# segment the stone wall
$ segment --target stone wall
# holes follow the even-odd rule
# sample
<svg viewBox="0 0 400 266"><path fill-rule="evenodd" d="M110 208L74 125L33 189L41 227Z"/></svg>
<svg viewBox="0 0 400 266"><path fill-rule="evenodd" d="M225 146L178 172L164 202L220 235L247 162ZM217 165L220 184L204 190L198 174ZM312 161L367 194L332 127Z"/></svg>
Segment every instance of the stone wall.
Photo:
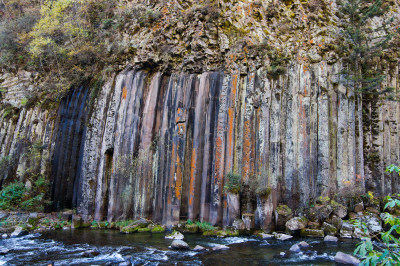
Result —
<svg viewBox="0 0 400 266"><path fill-rule="evenodd" d="M175 73L167 74L128 69L108 79L90 107L88 92L84 89L76 90L69 98L62 101L57 114L37 108L21 110L17 121L2 118L0 136L2 157L10 153L17 158L17 168L13 173L19 175L29 160L23 158L17 136L22 135L32 141L39 139L45 146L40 164L42 171L50 174L53 181L53 208L75 208L87 220L114 220L144 217L169 225L188 219L228 225L243 215L254 215L258 227L269 228L273 226L275 208L281 202L300 212L321 195L343 200L360 195L370 189L379 195L398 192L399 183L395 177L384 172L386 165L399 162L399 104L395 102L370 102L371 108L365 109L366 102L346 86L340 75L340 64L321 63L312 65L290 64L285 75L272 79L264 69L244 75L238 70L230 72L208 72L200 74ZM239 175L242 181L241 193L237 194L229 190L228 173ZM399 89L398 74L387 79L391 86Z"/></svg>

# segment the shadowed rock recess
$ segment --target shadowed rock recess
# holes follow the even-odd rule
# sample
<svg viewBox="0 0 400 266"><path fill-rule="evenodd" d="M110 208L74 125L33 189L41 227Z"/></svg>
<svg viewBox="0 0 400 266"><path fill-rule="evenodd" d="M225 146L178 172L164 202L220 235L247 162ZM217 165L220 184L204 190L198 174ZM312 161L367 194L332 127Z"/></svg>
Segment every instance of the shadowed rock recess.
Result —
<svg viewBox="0 0 400 266"><path fill-rule="evenodd" d="M3 183L9 177L34 166L52 177L52 200L54 209L73 208L86 220L117 220L144 217L166 225L175 225L181 220L198 220L226 226L231 225L236 218L254 214L256 226L267 229L274 228L276 206L281 203L300 210L321 195L341 200L373 190L378 196L399 191L399 183L395 176L384 172L385 165L399 162L399 130L400 108L399 103L386 101L378 105L377 130L371 131L363 125L362 107L359 98L340 79L340 64L329 65L325 62L312 65L290 64L286 73L272 80L264 70L241 76L239 70L231 72L208 72L200 74L180 73L167 74L148 71L129 69L109 78L95 96L89 94L88 89L79 88L61 102L58 109L53 111L24 107L17 118L1 118L0 147L2 156L10 154L14 164L1 174ZM22 156L26 143L40 142L43 146L41 157ZM364 145L373 145L377 153L373 164L367 163L363 153ZM229 190L233 174L241 177L240 192ZM387 79L386 83L399 89L398 75Z"/></svg>

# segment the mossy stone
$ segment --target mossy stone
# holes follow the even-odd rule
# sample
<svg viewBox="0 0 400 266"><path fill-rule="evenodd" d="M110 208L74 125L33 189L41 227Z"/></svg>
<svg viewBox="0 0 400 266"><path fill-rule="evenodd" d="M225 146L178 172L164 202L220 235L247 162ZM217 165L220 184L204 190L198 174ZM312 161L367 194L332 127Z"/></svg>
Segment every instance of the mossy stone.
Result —
<svg viewBox="0 0 400 266"><path fill-rule="evenodd" d="M165 228L159 225L157 225L155 226L151 229L152 234L153 233L161 233L165 232Z"/></svg>

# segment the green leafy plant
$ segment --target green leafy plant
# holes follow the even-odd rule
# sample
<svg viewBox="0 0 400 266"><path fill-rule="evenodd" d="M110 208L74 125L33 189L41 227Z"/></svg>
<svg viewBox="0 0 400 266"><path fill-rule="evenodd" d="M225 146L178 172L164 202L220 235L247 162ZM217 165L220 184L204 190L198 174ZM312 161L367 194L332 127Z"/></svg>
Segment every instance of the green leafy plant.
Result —
<svg viewBox="0 0 400 266"><path fill-rule="evenodd" d="M23 183L19 182L15 182L8 185L3 188L0 192L0 209L6 209L17 208L20 204L22 200L23 196L26 191L26 189Z"/></svg>
<svg viewBox="0 0 400 266"><path fill-rule="evenodd" d="M188 219L186 223L189 225L190 225L194 224L192 220L190 219Z"/></svg>
<svg viewBox="0 0 400 266"><path fill-rule="evenodd" d="M400 175L400 168L397 166L393 164L392 164L387 167L385 172L389 172L391 173L395 172Z"/></svg>
<svg viewBox="0 0 400 266"><path fill-rule="evenodd" d="M215 227L210 224L211 223L205 222L201 222L197 221L196 224L200 229L200 230L205 231L210 231L215 230Z"/></svg>

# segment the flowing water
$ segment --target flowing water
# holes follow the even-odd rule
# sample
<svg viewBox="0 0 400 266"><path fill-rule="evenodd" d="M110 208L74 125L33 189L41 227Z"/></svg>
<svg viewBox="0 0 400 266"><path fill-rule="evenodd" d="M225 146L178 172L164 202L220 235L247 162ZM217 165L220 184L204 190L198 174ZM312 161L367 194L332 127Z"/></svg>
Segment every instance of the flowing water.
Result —
<svg viewBox="0 0 400 266"><path fill-rule="evenodd" d="M193 248L197 245L201 245L207 248L211 248L218 244L228 245L231 249L224 251L207 251L203 252L187 251L173 251L168 249L171 241L164 238L164 234L157 234L145 233L125 235L116 231L83 229L79 230L57 231L40 234L27 235L23 237L0 240L0 248L12 249L6 256L0 256L0 265L46 265L50 264L61 265L117 265L122 262L129 261L134 265L225 265L235 265L239 264L248 265L335 265L334 256L338 250L351 254L357 242L349 241L328 244L318 239L296 239L284 242L276 240L261 240L251 237L241 237L213 238L190 234L185 235L185 241ZM311 245L310 251L283 257L279 254L289 250L290 246L303 240ZM92 257L85 257L84 251L96 249L99 255Z"/></svg>

